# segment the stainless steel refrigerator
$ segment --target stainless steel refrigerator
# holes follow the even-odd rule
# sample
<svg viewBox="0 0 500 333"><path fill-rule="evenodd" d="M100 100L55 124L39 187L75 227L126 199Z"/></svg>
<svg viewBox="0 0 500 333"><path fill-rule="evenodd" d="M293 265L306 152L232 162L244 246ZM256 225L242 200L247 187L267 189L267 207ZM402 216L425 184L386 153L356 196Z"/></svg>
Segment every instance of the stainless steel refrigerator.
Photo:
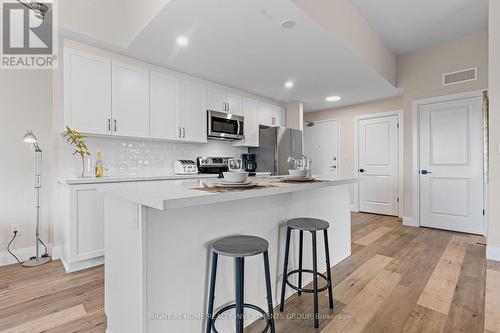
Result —
<svg viewBox="0 0 500 333"><path fill-rule="evenodd" d="M255 154L257 165L257 172L271 172L272 175L287 175L289 166L287 161L290 156L296 159L301 159L303 151L302 140L302 131L299 130L281 127L261 127L259 134L259 148L249 148L249 153Z"/></svg>

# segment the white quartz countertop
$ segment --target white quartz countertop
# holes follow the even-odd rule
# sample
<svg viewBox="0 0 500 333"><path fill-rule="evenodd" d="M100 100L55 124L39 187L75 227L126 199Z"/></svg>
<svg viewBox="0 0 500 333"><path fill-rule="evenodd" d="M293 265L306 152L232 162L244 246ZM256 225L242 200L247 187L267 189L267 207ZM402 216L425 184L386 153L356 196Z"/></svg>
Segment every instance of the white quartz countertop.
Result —
<svg viewBox="0 0 500 333"><path fill-rule="evenodd" d="M253 180L260 184L267 184L272 183L275 187L249 189L241 191L233 192L214 193L196 189L204 186L204 183L209 186L218 179L205 179L175 180L167 183L163 182L149 182L127 183L107 187L103 187L97 190L105 194L123 199L149 207L161 210L194 206L252 198L308 190L318 188L354 183L359 180L356 178L341 178L329 179L316 177L323 182L303 183L294 183L280 182L278 177L258 177Z"/></svg>
<svg viewBox="0 0 500 333"><path fill-rule="evenodd" d="M202 179L213 179L218 178L218 174L198 174L176 175L133 175L111 176L98 177L82 178L63 178L58 181L62 184L69 185L98 184L127 182L157 181L166 180ZM270 175L270 172L257 172L256 175L257 177Z"/></svg>

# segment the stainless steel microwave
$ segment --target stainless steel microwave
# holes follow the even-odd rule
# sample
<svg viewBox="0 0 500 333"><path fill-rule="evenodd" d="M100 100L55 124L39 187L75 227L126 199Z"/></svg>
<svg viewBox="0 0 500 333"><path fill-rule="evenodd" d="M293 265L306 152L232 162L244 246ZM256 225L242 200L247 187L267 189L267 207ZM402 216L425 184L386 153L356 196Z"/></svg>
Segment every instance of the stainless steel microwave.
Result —
<svg viewBox="0 0 500 333"><path fill-rule="evenodd" d="M231 140L239 140L244 138L244 117L242 116L221 112L211 110L207 110L207 132L208 138L216 139Z"/></svg>

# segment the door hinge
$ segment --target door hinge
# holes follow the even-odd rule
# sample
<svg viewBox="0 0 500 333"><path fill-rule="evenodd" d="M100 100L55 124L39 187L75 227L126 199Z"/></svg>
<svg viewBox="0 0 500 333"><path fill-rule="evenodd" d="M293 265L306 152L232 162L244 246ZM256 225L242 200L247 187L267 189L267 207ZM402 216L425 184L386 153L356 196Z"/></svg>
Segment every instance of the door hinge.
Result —
<svg viewBox="0 0 500 333"><path fill-rule="evenodd" d="M397 128L401 127L400 126L399 122L398 124L397 122Z"/></svg>
<svg viewBox="0 0 500 333"><path fill-rule="evenodd" d="M397 198L397 202L399 203L400 202L400 198L398 196Z"/></svg>
<svg viewBox="0 0 500 333"><path fill-rule="evenodd" d="M485 216L485 209L482 210L482 215Z"/></svg>

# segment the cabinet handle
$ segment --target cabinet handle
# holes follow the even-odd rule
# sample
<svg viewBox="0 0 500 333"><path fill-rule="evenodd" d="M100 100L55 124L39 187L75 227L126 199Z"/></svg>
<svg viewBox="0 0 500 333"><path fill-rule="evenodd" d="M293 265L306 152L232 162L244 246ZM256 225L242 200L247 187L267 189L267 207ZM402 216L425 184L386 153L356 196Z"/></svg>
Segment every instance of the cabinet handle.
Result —
<svg viewBox="0 0 500 333"><path fill-rule="evenodd" d="M110 132L111 130L111 120L109 117L107 120L107 131Z"/></svg>
<svg viewBox="0 0 500 333"><path fill-rule="evenodd" d="M182 131L182 137L185 138L185 129L183 126Z"/></svg>
<svg viewBox="0 0 500 333"><path fill-rule="evenodd" d="M117 130L117 121L118 120L114 119L114 132L118 131Z"/></svg>
<svg viewBox="0 0 500 333"><path fill-rule="evenodd" d="M181 130L182 132L181 127L178 127L178 137L181 138L182 136Z"/></svg>
<svg viewBox="0 0 500 333"><path fill-rule="evenodd" d="M229 103L226 103L227 107L227 111L229 112L230 111L230 107Z"/></svg>

